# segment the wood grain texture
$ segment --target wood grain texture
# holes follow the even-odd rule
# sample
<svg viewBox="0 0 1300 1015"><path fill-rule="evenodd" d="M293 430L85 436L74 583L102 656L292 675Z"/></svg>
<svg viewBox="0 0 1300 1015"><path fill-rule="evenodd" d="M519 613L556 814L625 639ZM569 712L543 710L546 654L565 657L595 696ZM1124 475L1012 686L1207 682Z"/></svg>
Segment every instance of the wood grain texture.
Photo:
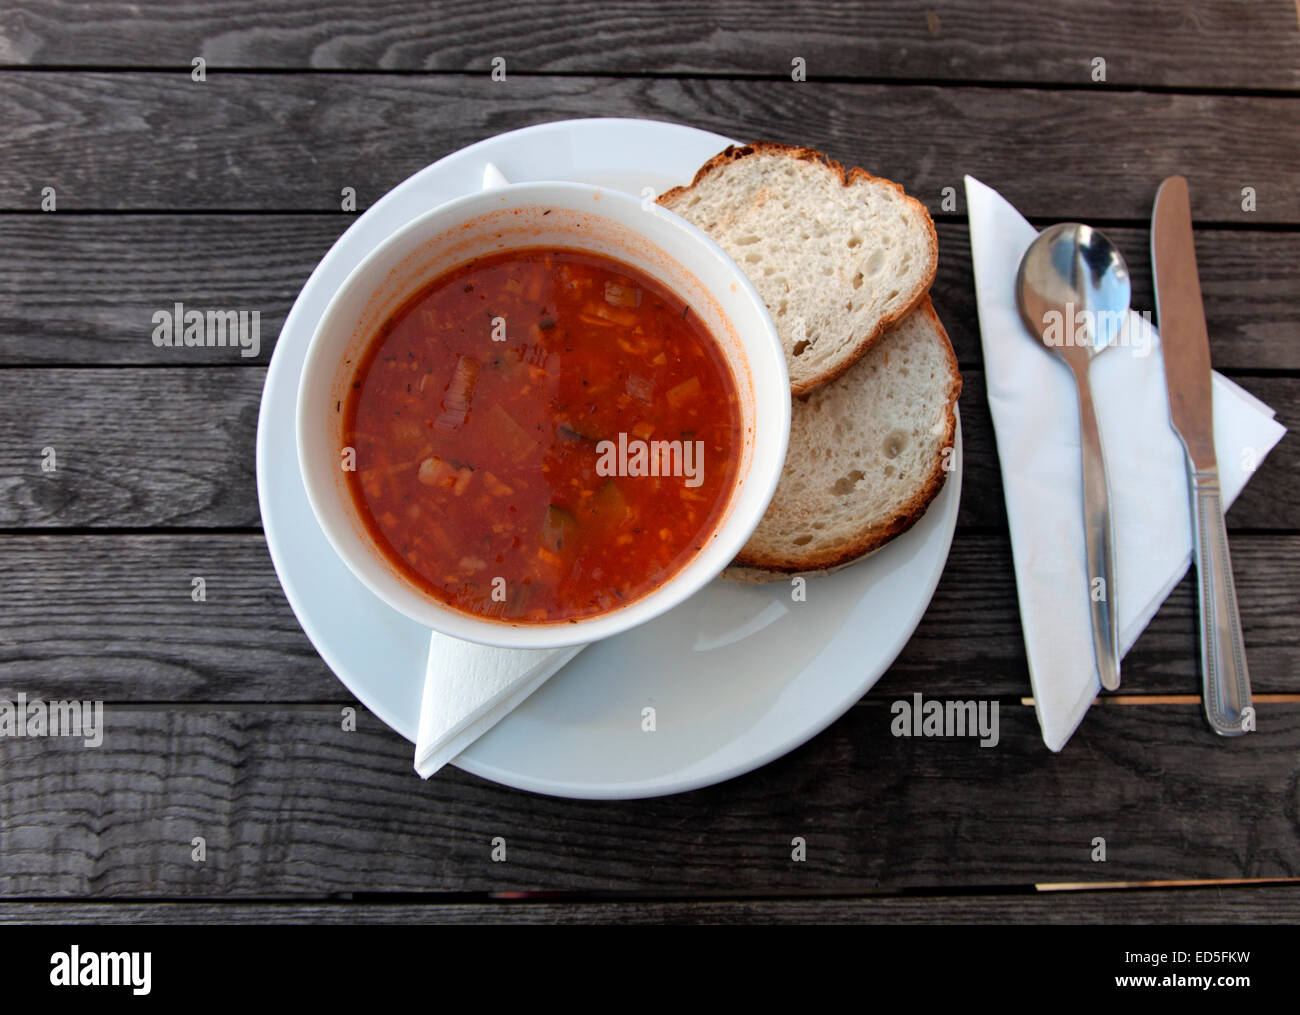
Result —
<svg viewBox="0 0 1300 1015"><path fill-rule="evenodd" d="M592 925L848 924L852 925L1125 924L1205 924L1288 925L1300 919L1300 889L1293 885L1224 886L1167 890L1117 890L1040 893L902 896L886 897L676 901L634 900L614 902L540 901L464 903L315 903L287 902L275 904L228 902L0 903L0 924L187 925L227 924L292 926L345 924Z"/></svg>
<svg viewBox="0 0 1300 1015"><path fill-rule="evenodd" d="M356 216L342 214L305 216L0 216L0 364L147 365L266 365L285 317L314 267ZM152 345L153 313L172 310L176 301L197 310L257 310L260 314L260 353L246 358L235 348L160 348Z"/></svg>
<svg viewBox="0 0 1300 1015"><path fill-rule="evenodd" d="M10 393L0 417L0 527L50 526L63 527L251 526L258 524L254 455L256 424L264 369L176 369L158 370L20 369L6 373ZM43 448L54 448L56 471L42 471Z"/></svg>
<svg viewBox="0 0 1300 1015"><path fill-rule="evenodd" d="M134 527L238 527L258 524L254 453L257 417L265 368L205 367L98 369L21 367L5 371L11 394L0 416L0 528ZM967 369L961 403L964 450L964 492L958 519L962 526L1003 527L1006 522L996 450L981 371ZM1265 461L1227 517L1234 531L1300 529L1300 487L1291 480L1300 466L1300 443L1285 438ZM1238 376L1237 381L1278 411L1278 417L1291 431L1300 425L1300 377ZM57 468L53 474L41 471L42 450L55 448Z"/></svg>
<svg viewBox="0 0 1300 1015"><path fill-rule="evenodd" d="M334 678L302 632L283 595L261 535L0 536L0 697L86 698L120 702L354 702L351 694ZM1031 693L1023 648L1007 537L966 531L957 536L941 583L916 633L870 696L888 701L920 691L928 696L1017 698ZM1300 536L1236 535L1232 543L1234 569L1255 693L1300 693ZM1189 575L1175 590L1125 660L1126 694L1198 694L1200 688L1194 575ZM207 601L191 600L191 578L205 577ZM806 608L817 609L818 591L812 583Z"/></svg>
<svg viewBox="0 0 1300 1015"><path fill-rule="evenodd" d="M1300 872L1296 786L1300 776L1300 703L1261 708L1259 733L1229 742L1212 736L1196 706L1096 708L1061 755L1045 749L1031 708L1003 704L998 746L981 749L974 740L892 737L890 708L861 705L805 746L749 775L686 795L631 802L566 801L507 790L450 769L423 783L411 772L411 745L366 716L354 732L341 732L338 708L239 711L109 708L103 746L93 750L72 739L0 738L0 895L8 899L71 897L317 898L338 893L543 890L745 894L866 893L909 887L1004 886L1049 882L1296 877ZM806 838L808 861L791 862L793 836ZM491 839L506 839L507 862L491 862ZM1106 863L1090 860L1096 836L1107 839ZM195 835L206 839L206 862L190 860Z"/></svg>
<svg viewBox="0 0 1300 1015"><path fill-rule="evenodd" d="M321 660L296 620L281 589L261 533L244 535L0 537L0 697L86 698L125 701L350 702L354 700ZM206 599L197 603L191 596L193 577L204 578Z"/></svg>
<svg viewBox="0 0 1300 1015"><path fill-rule="evenodd" d="M1028 216L1146 222L1158 182L1176 172L1188 176L1196 220L1300 224L1300 103L1285 97L1195 95L1095 90L1065 91L688 79L518 77L495 83L487 77L215 74L199 84L187 73L0 73L0 209L38 211L43 187L55 186L61 210L338 210L342 186L354 187L362 208L431 161L473 142L513 128L573 117L626 116L685 122L730 136L805 144L899 182L937 211L946 186L961 191L966 172L999 189ZM1256 211L1243 211L1242 187L1256 188Z"/></svg>
<svg viewBox="0 0 1300 1015"><path fill-rule="evenodd" d="M1107 83L1264 88L1298 88L1300 57L1294 13L1288 0L1244 4L1207 0L1167 7L1103 0L1061 8L1024 0L988 5L972 0L935 6L906 0L851 4L792 4L778 0L663 2L465 2L434 5L382 0L321 8L298 0L259 0L213 7L197 2L166 3L159 0L89 10L68 0L13 0L1 25L0 62L12 64L188 67L192 56L203 56L211 67L259 67L487 71L492 56L504 56L511 70L627 74L669 73L789 76L793 56L805 57L809 76L1035 81L1073 85L1091 82L1092 58L1105 57Z"/></svg>
<svg viewBox="0 0 1300 1015"><path fill-rule="evenodd" d="M285 316L316 263L354 219L348 214L313 215L76 216L40 215L0 217L0 365L45 364L116 365L266 364ZM1295 312L1296 293L1300 291L1300 233L1202 229L1197 234L1197 252L1214 361L1220 370L1300 370L1300 341ZM152 314L179 301L198 309L257 309L261 314L261 353L253 360L229 348L159 349L150 344ZM932 292L963 367L978 367L982 360L966 224L941 220L939 270ZM1135 308L1154 311L1147 229L1107 229L1128 260L1133 277Z"/></svg>

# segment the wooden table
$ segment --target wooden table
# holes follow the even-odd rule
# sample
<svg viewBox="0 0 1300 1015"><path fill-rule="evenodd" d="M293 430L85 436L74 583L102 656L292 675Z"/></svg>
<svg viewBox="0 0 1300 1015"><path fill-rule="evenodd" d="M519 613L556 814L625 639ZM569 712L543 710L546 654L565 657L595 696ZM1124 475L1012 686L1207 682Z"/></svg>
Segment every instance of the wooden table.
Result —
<svg viewBox="0 0 1300 1015"><path fill-rule="evenodd" d="M0 920L353 921L1295 921L1300 909L1300 676L1300 442L1284 438L1229 514L1231 544L1260 719L1257 735L1220 742L1201 719L1193 585L1182 582L1126 660L1124 697L1096 706L1062 755L1044 749L1032 708L974 305L961 177L967 172L998 188L1037 224L1078 218L1107 228L1133 266L1135 306L1152 309L1147 223L1157 183L1172 172L1189 176L1215 366L1300 426L1300 32L1292 0L1047 4L1033 0L853 3L522 3L509 10L477 4L242 2L225 13L193 0L83 6L49 0L8 0L0 25L0 698L104 699L110 729L98 750L65 739L0 739ZM916 635L876 688L823 735L755 773L688 795L626 803L563 801L512 791L450 769L424 784L411 772L411 745L361 709L356 732L341 730L340 709L356 703L312 649L283 598L259 527L253 449L259 399L276 332L310 270L356 214L340 211L342 188L355 187L358 213L416 170L472 141L527 124L596 114L674 120L741 137L806 144L904 183L935 215L942 252L934 296L964 370L965 486L957 535L942 583ZM889 736L890 702L914 693L1001 701L1001 744ZM262 311L262 353L252 360L223 349L156 349L150 315L174 304ZM490 862L492 836L510 842L508 863ZM807 839L807 862L791 862L792 837ZM206 578L206 602L192 600L192 577ZM41 471L44 448L56 449L57 471ZM192 860L193 837L206 839L206 861ZM1093 838L1106 839L1107 861L1093 861Z"/></svg>

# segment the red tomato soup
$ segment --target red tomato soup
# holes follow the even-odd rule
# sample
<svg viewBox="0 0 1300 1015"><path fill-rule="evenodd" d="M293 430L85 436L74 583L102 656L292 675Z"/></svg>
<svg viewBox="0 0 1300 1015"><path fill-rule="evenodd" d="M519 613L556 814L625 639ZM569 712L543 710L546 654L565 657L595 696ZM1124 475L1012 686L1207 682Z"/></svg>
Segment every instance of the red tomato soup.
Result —
<svg viewBox="0 0 1300 1015"><path fill-rule="evenodd" d="M522 249L486 256L455 268L423 288L384 323L359 360L343 411L343 445L355 449L355 470L347 473L351 492L371 535L395 567L427 594L465 613L519 623L572 622L626 605L654 590L690 562L719 522L736 482L743 427L736 381L716 341L680 298L640 271L605 256L567 249Z"/></svg>

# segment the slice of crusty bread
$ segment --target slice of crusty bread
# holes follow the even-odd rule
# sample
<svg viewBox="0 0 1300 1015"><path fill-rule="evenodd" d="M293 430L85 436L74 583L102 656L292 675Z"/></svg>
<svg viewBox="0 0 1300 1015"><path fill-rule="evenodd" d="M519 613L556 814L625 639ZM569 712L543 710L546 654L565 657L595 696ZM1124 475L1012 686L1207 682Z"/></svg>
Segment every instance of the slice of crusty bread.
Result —
<svg viewBox="0 0 1300 1015"><path fill-rule="evenodd" d="M774 498L752 536L724 576L740 580L775 580L792 574L828 572L866 555L913 526L940 490L949 472L955 431L954 408L962 386L956 359L942 324L926 296L921 305L891 329L842 376L794 401L788 456Z"/></svg>
<svg viewBox="0 0 1300 1015"><path fill-rule="evenodd" d="M927 208L891 181L874 177L859 168L848 170L816 150L767 143L729 147L703 165L690 185L667 191L658 202L709 234L746 273L767 305L785 349L793 393L802 394L840 375L895 322L918 305L930 288L937 267L937 239Z"/></svg>

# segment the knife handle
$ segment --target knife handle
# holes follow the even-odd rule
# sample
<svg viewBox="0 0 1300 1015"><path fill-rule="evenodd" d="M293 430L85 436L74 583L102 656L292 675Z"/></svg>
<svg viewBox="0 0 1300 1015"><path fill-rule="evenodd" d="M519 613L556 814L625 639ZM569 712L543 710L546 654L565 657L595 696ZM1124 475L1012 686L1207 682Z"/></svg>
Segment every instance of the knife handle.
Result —
<svg viewBox="0 0 1300 1015"><path fill-rule="evenodd" d="M1192 499L1195 554L1199 583L1199 607L1204 709L1211 727L1221 736L1239 736L1254 728L1251 691L1227 539L1218 474L1216 468L1192 472Z"/></svg>
<svg viewBox="0 0 1300 1015"><path fill-rule="evenodd" d="M1095 658L1102 687L1110 692L1120 688L1120 661L1114 549L1115 542L1110 507L1109 489L1098 425L1085 363L1075 371L1080 413L1087 573Z"/></svg>

